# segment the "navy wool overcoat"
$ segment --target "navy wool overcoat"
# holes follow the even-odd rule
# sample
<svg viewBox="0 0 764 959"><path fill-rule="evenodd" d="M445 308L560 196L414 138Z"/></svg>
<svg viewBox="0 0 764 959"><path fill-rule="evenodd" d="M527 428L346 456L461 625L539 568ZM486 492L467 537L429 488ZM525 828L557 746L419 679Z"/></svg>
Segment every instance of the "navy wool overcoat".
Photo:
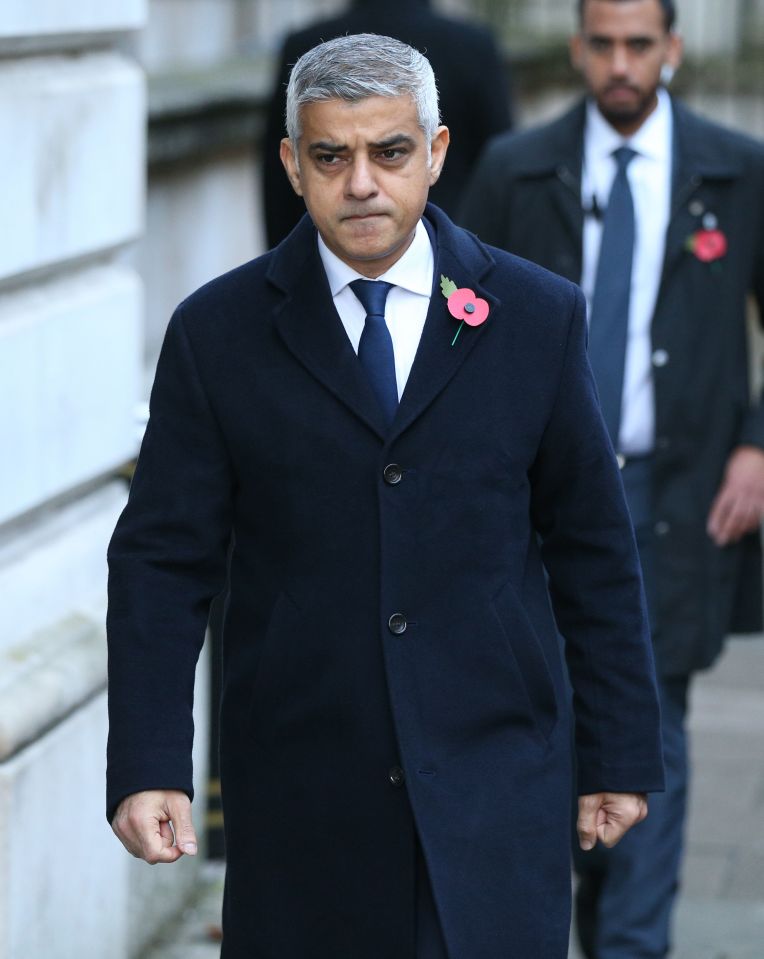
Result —
<svg viewBox="0 0 764 959"><path fill-rule="evenodd" d="M414 959L414 848L419 834L451 959L565 959L569 926L572 736L566 673L572 682L579 792L659 790L662 780L656 697L636 552L618 472L601 420L585 351L585 309L576 286L524 261L483 245L428 205L436 249L435 284L423 336L395 421L387 432L332 302L308 217L277 249L202 288L179 306L168 328L152 395L151 415L129 499L110 546L109 650L110 664L109 815L128 793L153 787L191 790L192 680L211 600L223 587L231 541L230 590L224 633L221 763L228 864L224 908L224 959ZM490 304L486 323L458 330L439 288L441 273Z"/></svg>

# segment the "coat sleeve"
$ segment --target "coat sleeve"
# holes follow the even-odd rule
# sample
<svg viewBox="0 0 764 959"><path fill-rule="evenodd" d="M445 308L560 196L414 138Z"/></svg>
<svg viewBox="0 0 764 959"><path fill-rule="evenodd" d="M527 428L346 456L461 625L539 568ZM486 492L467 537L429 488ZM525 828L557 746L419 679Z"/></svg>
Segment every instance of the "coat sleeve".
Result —
<svg viewBox="0 0 764 959"><path fill-rule="evenodd" d="M127 504L119 520L108 550L109 574L107 628L109 656L109 734L107 752L107 814L110 820L121 798L144 789L175 788L192 795L193 692L195 668L204 637L210 601L224 586L227 550L230 540L233 487L232 471L225 443L200 381L192 348L179 309L171 320L161 352L151 399L150 417Z"/></svg>
<svg viewBox="0 0 764 959"><path fill-rule="evenodd" d="M638 554L619 471L599 410L595 386L586 355L586 326L584 296L574 286L574 303L557 395L532 472L532 518L541 540L542 557L548 573L550 594L559 629L563 637L574 705L579 794L607 791L648 792L664 788L657 689Z"/></svg>

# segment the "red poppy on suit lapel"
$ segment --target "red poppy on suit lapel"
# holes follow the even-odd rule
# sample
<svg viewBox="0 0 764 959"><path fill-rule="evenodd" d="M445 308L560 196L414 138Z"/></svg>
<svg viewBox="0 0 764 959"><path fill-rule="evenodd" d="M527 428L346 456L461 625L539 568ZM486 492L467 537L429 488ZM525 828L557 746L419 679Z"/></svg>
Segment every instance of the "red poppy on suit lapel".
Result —
<svg viewBox="0 0 764 959"><path fill-rule="evenodd" d="M461 321L452 345L453 347L465 322L470 326L479 326L487 319L489 311L489 305L487 301L476 296L473 290L466 288L457 288L455 282L441 274L441 289L447 300L448 310L454 318Z"/></svg>

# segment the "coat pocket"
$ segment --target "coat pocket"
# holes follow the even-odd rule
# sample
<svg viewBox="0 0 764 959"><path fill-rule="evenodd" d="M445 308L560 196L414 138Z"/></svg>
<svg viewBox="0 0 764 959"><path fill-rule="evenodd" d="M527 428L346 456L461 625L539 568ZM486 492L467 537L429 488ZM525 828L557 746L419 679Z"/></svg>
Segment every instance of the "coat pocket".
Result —
<svg viewBox="0 0 764 959"><path fill-rule="evenodd" d="M506 584L491 600L491 609L498 622L507 652L513 662L527 696L529 710L543 739L547 741L551 736L559 717L558 701L546 653L531 621L511 584Z"/></svg>

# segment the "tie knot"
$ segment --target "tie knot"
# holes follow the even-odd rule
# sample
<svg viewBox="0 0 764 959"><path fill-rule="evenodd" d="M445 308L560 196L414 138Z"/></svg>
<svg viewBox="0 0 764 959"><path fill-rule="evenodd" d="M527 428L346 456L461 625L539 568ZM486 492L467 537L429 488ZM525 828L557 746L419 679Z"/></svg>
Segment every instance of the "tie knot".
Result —
<svg viewBox="0 0 764 959"><path fill-rule="evenodd" d="M384 281L358 279L349 284L355 295L362 304L368 315L384 316L386 300L389 290L395 285Z"/></svg>
<svg viewBox="0 0 764 959"><path fill-rule="evenodd" d="M621 146L613 152L613 156L616 162L619 172L622 172L626 170L629 164L637 154L638 152L627 146Z"/></svg>

